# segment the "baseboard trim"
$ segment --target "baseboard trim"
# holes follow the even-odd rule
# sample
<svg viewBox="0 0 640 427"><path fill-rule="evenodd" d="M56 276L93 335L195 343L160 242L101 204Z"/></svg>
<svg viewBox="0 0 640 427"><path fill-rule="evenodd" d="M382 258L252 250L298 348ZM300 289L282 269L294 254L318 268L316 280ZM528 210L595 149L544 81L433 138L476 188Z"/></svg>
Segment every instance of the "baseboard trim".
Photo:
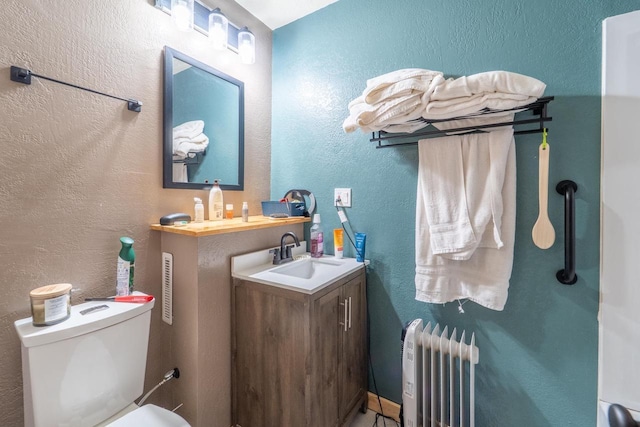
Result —
<svg viewBox="0 0 640 427"><path fill-rule="evenodd" d="M368 391L368 400L367 404L369 409L378 413L382 413L386 416L388 416L394 419L398 422L400 422L400 406L399 404L384 398L380 396L380 404L379 404L377 395Z"/></svg>

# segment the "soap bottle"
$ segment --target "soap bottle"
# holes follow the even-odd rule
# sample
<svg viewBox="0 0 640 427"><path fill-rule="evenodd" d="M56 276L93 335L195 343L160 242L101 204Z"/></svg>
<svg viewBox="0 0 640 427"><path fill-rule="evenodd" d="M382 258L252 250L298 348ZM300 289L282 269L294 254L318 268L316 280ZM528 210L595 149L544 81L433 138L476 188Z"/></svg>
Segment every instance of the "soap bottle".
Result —
<svg viewBox="0 0 640 427"><path fill-rule="evenodd" d="M242 205L242 222L248 222L248 215L249 217L248 208L248 202L244 201Z"/></svg>
<svg viewBox="0 0 640 427"><path fill-rule="evenodd" d="M321 219L320 214L314 214L313 219L313 224L310 230L311 246L311 257L318 258L322 257L323 253L323 233L321 225Z"/></svg>
<svg viewBox="0 0 640 427"><path fill-rule="evenodd" d="M204 221L204 207L201 199L196 197L195 199L194 197L195 205L195 217L194 222L199 223L203 223Z"/></svg>
<svg viewBox="0 0 640 427"><path fill-rule="evenodd" d="M224 217L223 212L223 196L222 191L219 186L219 180L216 179L209 193L209 220L223 220Z"/></svg>
<svg viewBox="0 0 640 427"><path fill-rule="evenodd" d="M135 254L133 247L134 240L128 237L120 237L121 249L119 253L117 264L117 273L116 296L126 296L133 293L134 275Z"/></svg>

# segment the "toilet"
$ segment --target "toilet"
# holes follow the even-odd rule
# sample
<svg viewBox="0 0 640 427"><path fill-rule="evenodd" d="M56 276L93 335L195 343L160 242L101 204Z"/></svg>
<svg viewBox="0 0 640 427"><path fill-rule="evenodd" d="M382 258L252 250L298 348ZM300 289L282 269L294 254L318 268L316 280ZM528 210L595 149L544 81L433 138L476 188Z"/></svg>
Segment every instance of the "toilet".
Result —
<svg viewBox="0 0 640 427"><path fill-rule="evenodd" d="M189 427L188 423L180 416L168 410L149 404L139 407L134 403L143 393L151 313L155 300L144 304L103 301L93 301L71 307L71 315L67 320L52 326L39 327L33 326L31 317L15 321L15 327L21 341L25 426L83 426L137 427L141 426L174 427Z"/></svg>

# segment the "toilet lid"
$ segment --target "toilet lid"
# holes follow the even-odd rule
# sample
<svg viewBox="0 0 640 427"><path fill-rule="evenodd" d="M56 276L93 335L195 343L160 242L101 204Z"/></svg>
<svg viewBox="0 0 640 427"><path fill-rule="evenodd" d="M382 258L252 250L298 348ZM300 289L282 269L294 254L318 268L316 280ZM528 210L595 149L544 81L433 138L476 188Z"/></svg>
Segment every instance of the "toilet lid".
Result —
<svg viewBox="0 0 640 427"><path fill-rule="evenodd" d="M177 414L163 408L161 408L152 404L147 404L131 412L109 424L108 427L138 427L142 426L165 427L190 427L190 425L181 417Z"/></svg>

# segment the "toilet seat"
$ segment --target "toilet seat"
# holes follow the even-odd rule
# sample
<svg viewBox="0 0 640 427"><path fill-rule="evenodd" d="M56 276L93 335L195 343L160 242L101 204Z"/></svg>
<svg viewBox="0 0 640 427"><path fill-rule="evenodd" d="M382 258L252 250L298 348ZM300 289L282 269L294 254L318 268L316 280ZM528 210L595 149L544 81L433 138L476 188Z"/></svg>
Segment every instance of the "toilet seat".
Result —
<svg viewBox="0 0 640 427"><path fill-rule="evenodd" d="M138 427L142 426L165 427L191 427L181 416L170 411L152 404L147 404L128 413L122 417L107 425L109 427Z"/></svg>

